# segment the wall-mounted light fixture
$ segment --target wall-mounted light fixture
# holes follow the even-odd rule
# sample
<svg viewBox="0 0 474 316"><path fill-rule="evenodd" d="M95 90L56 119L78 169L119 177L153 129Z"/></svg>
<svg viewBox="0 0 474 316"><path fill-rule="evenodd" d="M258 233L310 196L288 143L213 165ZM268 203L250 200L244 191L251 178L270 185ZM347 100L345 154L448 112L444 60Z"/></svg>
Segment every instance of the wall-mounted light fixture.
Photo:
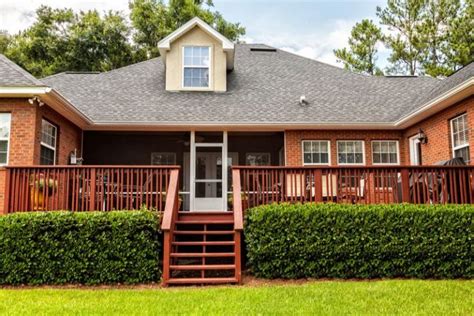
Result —
<svg viewBox="0 0 474 316"><path fill-rule="evenodd" d="M426 135L422 129L420 127L419 132L417 136L418 141L419 140L421 144L427 144L428 140L428 139Z"/></svg>

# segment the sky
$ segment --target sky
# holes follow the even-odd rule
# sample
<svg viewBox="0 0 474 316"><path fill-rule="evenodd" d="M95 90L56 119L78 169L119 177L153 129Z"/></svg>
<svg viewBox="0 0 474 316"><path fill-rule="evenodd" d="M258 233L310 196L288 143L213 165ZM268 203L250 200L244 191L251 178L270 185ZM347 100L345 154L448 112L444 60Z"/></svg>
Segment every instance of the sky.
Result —
<svg viewBox="0 0 474 316"><path fill-rule="evenodd" d="M223 14L225 19L232 22L239 22L246 27L246 34L243 39L246 43L262 43L289 51L310 58L334 65L343 66L335 60L333 49L345 47L351 30L355 23L362 19L367 18L377 21L375 16L376 6L384 6L387 1L371 0L214 0L215 9ZM128 0L0 0L0 30L5 30L13 34L31 25L34 19L34 10L42 4L58 8L68 7L77 10L96 9L100 11L113 10L122 11L124 15L128 15ZM387 54L386 50L381 44L379 48L379 65L384 65Z"/></svg>

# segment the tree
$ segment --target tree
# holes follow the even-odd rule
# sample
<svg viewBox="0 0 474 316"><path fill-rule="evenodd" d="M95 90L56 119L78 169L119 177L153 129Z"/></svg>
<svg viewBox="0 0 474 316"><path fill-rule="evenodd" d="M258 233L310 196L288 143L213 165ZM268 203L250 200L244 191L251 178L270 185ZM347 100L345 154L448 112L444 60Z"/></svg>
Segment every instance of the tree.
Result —
<svg viewBox="0 0 474 316"><path fill-rule="evenodd" d="M377 7L376 11L382 25L387 25L391 33L385 35L383 40L387 47L391 49L391 53L388 59L392 66L387 70L392 73L397 73L401 72L413 75L424 72L421 67L426 46L421 31L421 27L425 0L388 0L386 8Z"/></svg>
<svg viewBox="0 0 474 316"><path fill-rule="evenodd" d="M159 56L158 46L158 42L173 31L194 17L199 17L207 23L214 27L222 34L232 41L237 41L241 36L245 34L245 28L238 23L232 23L225 20L219 12L211 10L213 3L211 0L204 1L192 0L170 0L168 6L162 0L132 0L129 5L131 11L130 16L135 32L133 37L137 47L138 54L144 58L149 58Z"/></svg>
<svg viewBox="0 0 474 316"><path fill-rule="evenodd" d="M449 55L450 47L449 38L450 28L454 26L453 23L460 11L461 7L459 0L426 0L422 15L422 22L420 26L420 31L422 39L426 46L424 51L422 63L421 64L426 74L434 77L450 75L454 70L449 60Z"/></svg>
<svg viewBox="0 0 474 316"><path fill-rule="evenodd" d="M5 54L9 46L11 41L11 36L7 33L9 32L5 31L0 30L0 54Z"/></svg>
<svg viewBox="0 0 474 316"><path fill-rule="evenodd" d="M376 46L382 38L382 34L381 29L374 24L371 20L365 19L358 23L356 23L351 32L351 36L348 41L349 45L349 48L335 49L334 53L341 63L343 63L346 69L359 73L363 73L371 75L380 75L384 73L376 66L377 56L376 58L377 50Z"/></svg>
<svg viewBox="0 0 474 316"><path fill-rule="evenodd" d="M463 66L468 64L474 60L474 1L466 1L461 8L461 12L453 19L451 21L448 32L447 37L448 44L446 48L447 63L451 72L455 71Z"/></svg>

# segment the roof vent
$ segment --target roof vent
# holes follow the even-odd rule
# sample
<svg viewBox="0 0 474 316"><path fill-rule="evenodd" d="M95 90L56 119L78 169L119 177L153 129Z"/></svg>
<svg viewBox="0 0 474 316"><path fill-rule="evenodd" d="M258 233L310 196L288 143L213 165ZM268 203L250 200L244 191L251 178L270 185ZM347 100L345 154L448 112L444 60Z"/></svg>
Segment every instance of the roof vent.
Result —
<svg viewBox="0 0 474 316"><path fill-rule="evenodd" d="M250 51L255 52L277 52L277 49L276 48L268 47L252 47L251 46Z"/></svg>
<svg viewBox="0 0 474 316"><path fill-rule="evenodd" d="M303 105L307 105L309 104L308 100L307 100L305 95L302 95L299 100L299 103L302 107Z"/></svg>

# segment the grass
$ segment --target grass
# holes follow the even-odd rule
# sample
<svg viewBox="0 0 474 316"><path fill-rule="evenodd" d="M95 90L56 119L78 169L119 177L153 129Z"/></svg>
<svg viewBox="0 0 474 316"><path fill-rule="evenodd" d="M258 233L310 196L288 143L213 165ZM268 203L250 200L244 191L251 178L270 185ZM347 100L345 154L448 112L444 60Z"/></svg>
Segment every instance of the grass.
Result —
<svg viewBox="0 0 474 316"><path fill-rule="evenodd" d="M472 315L474 311L473 295L474 291L474 281L458 281L386 280L388 281L340 281L312 282L296 285L230 286L225 287L181 288L162 289L158 288L116 289L74 289L62 288L0 289L0 315L62 315L66 314L83 315L149 315L178 314L208 315L301 314L324 315L361 314L382 315Z"/></svg>

